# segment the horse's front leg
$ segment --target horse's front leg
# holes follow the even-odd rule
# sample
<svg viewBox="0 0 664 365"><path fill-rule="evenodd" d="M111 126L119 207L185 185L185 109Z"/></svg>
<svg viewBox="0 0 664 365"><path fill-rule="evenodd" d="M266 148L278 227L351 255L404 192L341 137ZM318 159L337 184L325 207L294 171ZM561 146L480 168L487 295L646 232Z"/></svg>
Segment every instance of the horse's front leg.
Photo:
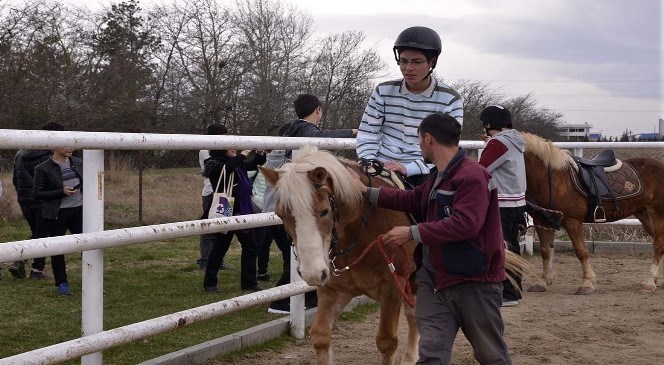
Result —
<svg viewBox="0 0 664 365"><path fill-rule="evenodd" d="M543 292L547 291L549 285L551 285L555 276L555 272L553 268L553 264L552 257L554 249L553 244L555 231L551 229L541 228L541 222L535 220L536 230L540 244L540 253L542 260L542 276L534 283L529 287L528 291L533 292Z"/></svg>
<svg viewBox="0 0 664 365"><path fill-rule="evenodd" d="M403 306L404 310L404 314L408 325L408 334L405 352L401 360L401 365L414 365L419 358L418 349L418 344L420 336L417 327L415 313L415 309L410 307L404 300Z"/></svg>
<svg viewBox="0 0 664 365"><path fill-rule="evenodd" d="M331 332L336 320L346 304L352 299L352 295L338 293L325 286L318 288L318 300L316 316L310 330L310 337L315 353L317 365L326 365L333 364L333 357L331 349Z"/></svg>
<svg viewBox="0 0 664 365"><path fill-rule="evenodd" d="M583 272L582 285L577 290L575 294L584 295L593 293L595 288L594 285L597 281L596 276L590 264L589 257L589 252L586 245L583 232L582 223L578 221L564 221L564 227L571 239L575 254L581 263Z"/></svg>
<svg viewBox="0 0 664 365"><path fill-rule="evenodd" d="M394 283L390 281L381 286L384 288L380 294L380 316L378 332L376 336L376 344L378 349L382 355L382 360L381 364L386 365L393 365L396 351L398 346L398 335L397 335L400 310L403 300L399 291L396 287Z"/></svg>

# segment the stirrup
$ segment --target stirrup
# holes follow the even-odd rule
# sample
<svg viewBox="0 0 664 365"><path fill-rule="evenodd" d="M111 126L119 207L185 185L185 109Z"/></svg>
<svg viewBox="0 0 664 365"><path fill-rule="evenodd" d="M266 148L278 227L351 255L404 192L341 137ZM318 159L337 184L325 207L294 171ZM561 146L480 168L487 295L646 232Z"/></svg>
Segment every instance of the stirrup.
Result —
<svg viewBox="0 0 664 365"><path fill-rule="evenodd" d="M600 205L598 205L595 209L593 215L593 219L595 223L605 223L606 221L606 217L604 208ZM598 217L598 212L602 214Z"/></svg>

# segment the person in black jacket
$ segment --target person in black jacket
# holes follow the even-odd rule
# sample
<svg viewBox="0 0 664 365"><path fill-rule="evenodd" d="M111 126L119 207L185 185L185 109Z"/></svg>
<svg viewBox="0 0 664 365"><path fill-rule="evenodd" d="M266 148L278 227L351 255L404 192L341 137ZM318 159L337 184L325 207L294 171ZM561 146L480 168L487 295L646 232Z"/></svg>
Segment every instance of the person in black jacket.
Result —
<svg viewBox="0 0 664 365"><path fill-rule="evenodd" d="M19 150L16 154L14 160L13 177L12 181L17 193L17 199L23 216L28 223L31 233L30 239L41 238L47 235L43 232L39 232L38 228L44 225L37 222L41 220L41 202L33 198L33 190L34 170L36 166L49 159L53 152L49 150ZM34 258L31 266L31 270L29 275L30 279L36 279L41 280L49 278L43 272L45 265L45 258ZM15 261L8 268L13 277L20 279L26 278L25 261ZM61 131L65 130L63 126L54 122L50 122L39 128L42 130Z"/></svg>
<svg viewBox="0 0 664 365"><path fill-rule="evenodd" d="M294 100L293 105L297 118L284 127L284 131L280 134L285 137L307 137L330 138L351 138L357 136L357 129L321 130L318 126L322 118L322 109L320 101L316 96L309 94L301 94ZM283 225L268 226L269 235L267 235L266 240L274 240L281 252L284 261L282 274L275 286L284 285L290 283L290 254L291 240L285 230ZM286 160L291 158L291 151L275 150L268 155L268 168L279 168ZM286 314L290 312L290 298L285 298L271 302L268 313L279 314ZM273 187L267 185L264 197L264 212L274 212L276 200ZM317 306L317 295L315 291L305 293L305 307L309 309ZM265 246L271 242L264 242Z"/></svg>
<svg viewBox="0 0 664 365"><path fill-rule="evenodd" d="M224 233L216 233L214 242L208 256L203 285L205 292L219 292L217 275L232 241L233 235L237 236L241 246L241 290L256 291L264 290L257 284L257 259L260 245L263 241L264 230L261 226L257 228L237 230ZM224 165L227 176L234 174L234 186L231 191L234 198L233 215L254 214L252 199L252 185L247 174L247 170L257 170L257 166L265 163L265 153L256 153L251 162L246 160L251 151L247 150L239 152L235 150L211 150L209 159L205 161L203 176L209 178L213 189L218 186L221 192L223 183L218 184ZM203 219L208 218L205 211Z"/></svg>
<svg viewBox="0 0 664 365"><path fill-rule="evenodd" d="M65 235L67 230L72 234L82 233L82 223L83 219L82 204L83 161L79 158L72 156L73 148L65 147L54 148L51 158L38 165L35 169L34 185L33 190L35 199L42 201L41 216L46 235L50 237ZM51 256L51 263L57 289L60 295L67 295L72 294L67 279L64 255Z"/></svg>

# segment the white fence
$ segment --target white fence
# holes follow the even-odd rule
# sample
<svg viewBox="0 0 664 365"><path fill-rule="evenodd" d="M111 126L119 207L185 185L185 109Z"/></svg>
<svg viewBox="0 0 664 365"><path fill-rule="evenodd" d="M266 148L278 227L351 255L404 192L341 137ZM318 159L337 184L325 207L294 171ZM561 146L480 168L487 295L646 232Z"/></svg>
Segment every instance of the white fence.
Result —
<svg viewBox="0 0 664 365"><path fill-rule="evenodd" d="M83 364L102 364L101 351L116 346L252 306L312 290L293 274L291 284L243 296L110 330L103 331L103 248L231 230L279 224L281 220L271 212L228 218L201 220L103 231L104 173L103 150L157 150L162 149L181 150L218 149L296 149L307 143L325 149L355 149L355 139L325 139L288 137L177 135L122 133L0 130L0 149L48 149L58 146L69 146L83 150L84 166L84 212L83 233L46 239L27 240L0 244L0 262L5 262L77 252L83 252L82 293L82 337L0 360L0 364L32 363L37 364L50 364L81 357ZM581 155L583 147L602 148L664 148L664 142L609 143L557 142L558 147L574 149L574 155ZM291 299L291 334L302 339L304 333L304 295L297 295ZM480 141L461 141L462 147L469 149L483 149L484 143ZM634 224L633 220L626 220L621 223Z"/></svg>

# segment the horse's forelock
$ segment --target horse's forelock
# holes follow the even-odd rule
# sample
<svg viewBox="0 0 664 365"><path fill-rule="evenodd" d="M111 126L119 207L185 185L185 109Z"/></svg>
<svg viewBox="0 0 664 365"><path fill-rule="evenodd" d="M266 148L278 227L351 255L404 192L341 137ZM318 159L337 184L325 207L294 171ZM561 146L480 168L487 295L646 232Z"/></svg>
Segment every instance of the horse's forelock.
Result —
<svg viewBox="0 0 664 365"><path fill-rule="evenodd" d="M282 174L277 186L278 199L285 207L292 210L306 209L312 211L312 203L313 187L308 177L308 172L320 167L326 170L333 182L334 188L333 194L344 204L355 205L361 203L361 194L353 178L348 172L343 164L334 156L328 152L320 151L316 147L305 146L298 157L291 163L287 163L277 170Z"/></svg>
<svg viewBox="0 0 664 365"><path fill-rule="evenodd" d="M525 151L538 157L543 162L545 166L550 167L555 170L564 170L574 165L572 158L562 150L556 147L549 141L545 140L539 136L524 132L521 132L522 135L526 144Z"/></svg>
<svg viewBox="0 0 664 365"><path fill-rule="evenodd" d="M287 210L294 211L298 211L304 209L311 212L313 211L312 200L312 196L314 188L310 182L306 173L308 170L302 170L303 166L292 163L287 163L277 170L281 175L276 187L277 199Z"/></svg>

